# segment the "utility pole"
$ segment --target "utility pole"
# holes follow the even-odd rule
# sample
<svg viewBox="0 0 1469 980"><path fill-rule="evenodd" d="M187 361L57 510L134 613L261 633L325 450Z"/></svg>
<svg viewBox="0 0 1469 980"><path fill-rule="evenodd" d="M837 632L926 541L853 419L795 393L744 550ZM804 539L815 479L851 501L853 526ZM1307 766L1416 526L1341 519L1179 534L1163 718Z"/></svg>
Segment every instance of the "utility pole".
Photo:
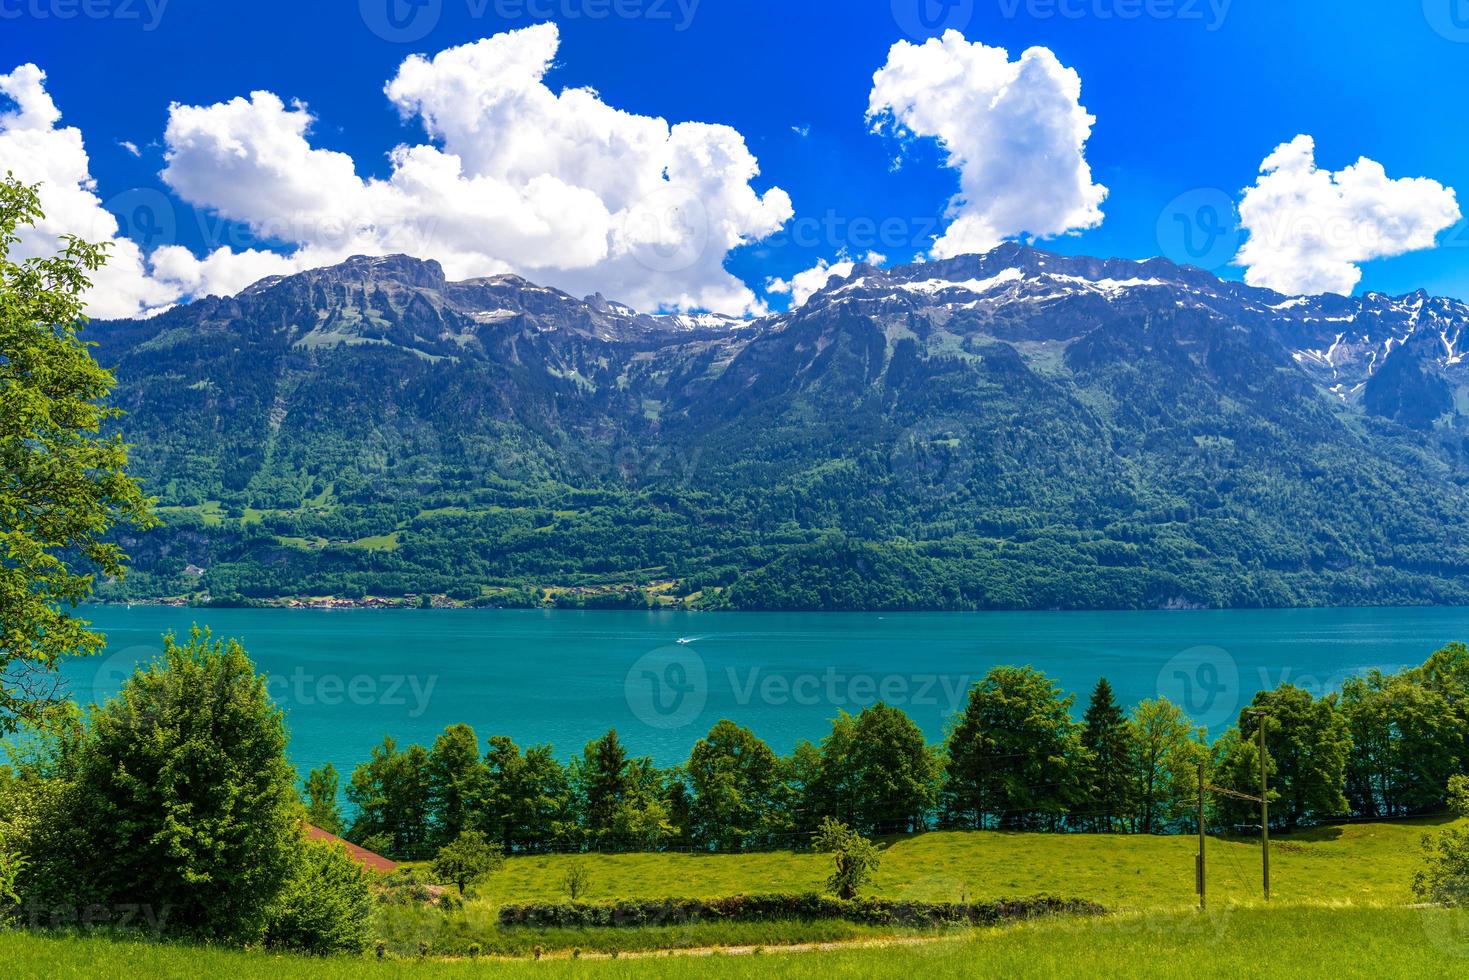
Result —
<svg viewBox="0 0 1469 980"><path fill-rule="evenodd" d="M1261 709L1249 712L1256 716L1258 724L1258 740L1260 775L1260 797L1262 828L1262 867L1264 898L1268 902L1270 898L1269 830L1268 778L1267 769L1266 730L1265 722L1267 713Z"/></svg>
<svg viewBox="0 0 1469 980"><path fill-rule="evenodd" d="M1200 834L1199 853L1196 859L1196 868L1198 879L1197 888L1200 900L1200 908L1204 908L1204 840L1204 801L1206 791L1246 802L1257 803L1261 806L1262 832L1262 863L1264 896L1266 901L1270 899L1268 805L1268 788L1265 768L1267 760L1265 743L1264 710L1255 709L1245 712L1259 719L1260 724L1258 737L1261 771L1261 795L1257 797L1227 788L1204 783L1203 766L1199 766L1199 780L1200 784L1198 821Z"/></svg>
<svg viewBox="0 0 1469 980"><path fill-rule="evenodd" d="M1197 766L1198 782L1198 849L1196 873L1197 881L1196 885L1199 901L1199 907L1202 912L1205 907L1205 854L1206 836L1205 813L1205 765L1201 762Z"/></svg>

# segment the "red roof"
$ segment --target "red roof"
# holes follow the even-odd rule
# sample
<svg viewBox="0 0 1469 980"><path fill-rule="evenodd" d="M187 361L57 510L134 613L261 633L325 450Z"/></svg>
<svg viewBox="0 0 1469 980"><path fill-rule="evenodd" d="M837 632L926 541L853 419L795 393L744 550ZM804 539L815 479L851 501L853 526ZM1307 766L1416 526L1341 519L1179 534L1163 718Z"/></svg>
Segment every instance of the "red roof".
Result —
<svg viewBox="0 0 1469 980"><path fill-rule="evenodd" d="M310 839L344 845L350 857L369 869L385 875L396 870L399 865L389 859L372 852L306 822L305 827L306 836Z"/></svg>

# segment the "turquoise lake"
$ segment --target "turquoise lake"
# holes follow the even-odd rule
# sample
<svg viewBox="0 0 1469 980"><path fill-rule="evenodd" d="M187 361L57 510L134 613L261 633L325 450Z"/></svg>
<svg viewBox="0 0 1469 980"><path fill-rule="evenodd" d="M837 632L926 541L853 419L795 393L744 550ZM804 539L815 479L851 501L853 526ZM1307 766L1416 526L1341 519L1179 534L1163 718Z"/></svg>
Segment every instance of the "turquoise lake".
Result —
<svg viewBox="0 0 1469 980"><path fill-rule="evenodd" d="M880 698L903 708L936 741L970 685L996 664L1029 664L1048 673L1077 698L1078 716L1097 677L1106 675L1125 704L1165 694L1218 735L1255 692L1288 680L1322 695L1360 671L1416 665L1446 642L1469 638L1469 608L1168 612L913 614L743 614L543 611L217 610L111 606L86 611L110 641L102 657L69 663L64 672L73 693L84 702L112 696L137 663L157 655L161 633L208 623L217 636L241 638L287 714L293 761L304 770L330 760L346 773L384 736L427 744L448 724L467 721L482 737L504 733L523 745L551 742L563 758L614 726L634 753L651 755L660 765L683 761L694 742L724 716L748 726L783 753L803 738L820 739L839 710L855 712Z"/></svg>

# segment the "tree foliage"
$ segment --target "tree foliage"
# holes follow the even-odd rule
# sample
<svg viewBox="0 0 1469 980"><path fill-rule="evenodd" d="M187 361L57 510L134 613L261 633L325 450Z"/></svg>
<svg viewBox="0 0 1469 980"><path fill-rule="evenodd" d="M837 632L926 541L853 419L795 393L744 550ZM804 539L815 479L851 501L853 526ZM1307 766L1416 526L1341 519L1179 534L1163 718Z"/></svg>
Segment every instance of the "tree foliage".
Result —
<svg viewBox="0 0 1469 980"><path fill-rule="evenodd" d="M869 882L880 864L880 853L875 845L845 824L827 817L819 826L814 845L816 851L833 855L834 869L827 882L828 889L843 900L855 899L859 890Z"/></svg>
<svg viewBox="0 0 1469 980"><path fill-rule="evenodd" d="M62 253L46 258L11 259L21 229L43 219L36 189L8 176L0 182L0 732L35 719L55 698L55 667L61 658L98 652L104 639L72 610L91 595L96 574L120 579L128 559L109 534L117 525L153 526L149 500L127 472L128 451L119 435L100 435L105 424L120 413L102 403L114 387L113 375L98 365L79 335L85 323L83 300L92 276L105 262L104 247L64 235Z"/></svg>

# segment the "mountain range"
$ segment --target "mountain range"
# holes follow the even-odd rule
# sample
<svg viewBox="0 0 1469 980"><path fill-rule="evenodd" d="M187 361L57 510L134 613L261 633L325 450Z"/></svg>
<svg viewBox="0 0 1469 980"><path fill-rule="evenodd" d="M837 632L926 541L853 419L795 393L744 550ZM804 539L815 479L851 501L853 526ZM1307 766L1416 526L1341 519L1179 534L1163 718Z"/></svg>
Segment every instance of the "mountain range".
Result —
<svg viewBox="0 0 1469 980"><path fill-rule="evenodd" d="M437 263L391 255L260 281L233 298L208 297L147 320L96 322L87 332L120 381L114 396L139 477L159 499L164 528L125 539L135 572L102 588L105 597L275 601L297 596L404 597L493 605L678 605L739 609L1130 608L1469 602L1469 340L1469 305L1425 294L1287 297L1165 261L1099 260L1004 244L985 254L886 268L858 265L790 312L745 321L710 315L645 315L599 295L582 299L508 275L450 283Z"/></svg>

